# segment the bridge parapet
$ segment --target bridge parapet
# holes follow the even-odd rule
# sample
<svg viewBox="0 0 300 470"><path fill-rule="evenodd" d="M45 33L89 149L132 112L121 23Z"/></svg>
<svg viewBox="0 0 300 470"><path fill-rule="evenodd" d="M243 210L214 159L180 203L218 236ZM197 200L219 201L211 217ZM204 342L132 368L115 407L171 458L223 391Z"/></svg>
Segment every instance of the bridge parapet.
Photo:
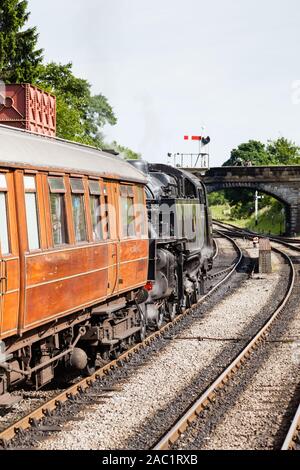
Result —
<svg viewBox="0 0 300 470"><path fill-rule="evenodd" d="M210 181L212 179L215 181L220 178L223 180L234 180L242 178L246 181L253 181L262 180L267 182L276 181L274 182L283 181L300 181L300 165L298 166L264 166L238 167L240 166L217 167L211 168L206 172L204 177L206 181ZM203 173L203 169L190 168L187 170L197 175L197 174Z"/></svg>
<svg viewBox="0 0 300 470"><path fill-rule="evenodd" d="M300 234L300 165L298 166L253 166L245 167L241 166L227 167L218 167L212 168L204 173L203 169L189 168L188 170L200 178L206 185L208 193L228 188L239 188L243 187L260 191L273 196L284 204L286 209L286 234L292 236Z"/></svg>

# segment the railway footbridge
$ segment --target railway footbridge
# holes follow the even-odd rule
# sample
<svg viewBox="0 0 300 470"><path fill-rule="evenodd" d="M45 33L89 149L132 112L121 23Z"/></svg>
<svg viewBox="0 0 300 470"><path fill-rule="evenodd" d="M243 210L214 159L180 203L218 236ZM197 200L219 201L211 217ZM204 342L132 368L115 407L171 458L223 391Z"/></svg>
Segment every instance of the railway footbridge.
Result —
<svg viewBox="0 0 300 470"><path fill-rule="evenodd" d="M202 169L192 168L188 168L189 171L202 178L206 185L208 193L228 188L247 188L259 191L270 195L277 199L284 204L286 212L286 235L291 236L295 236L300 234L300 165L298 166L260 166L244 167L240 166L230 167L218 167L212 168L206 171Z"/></svg>

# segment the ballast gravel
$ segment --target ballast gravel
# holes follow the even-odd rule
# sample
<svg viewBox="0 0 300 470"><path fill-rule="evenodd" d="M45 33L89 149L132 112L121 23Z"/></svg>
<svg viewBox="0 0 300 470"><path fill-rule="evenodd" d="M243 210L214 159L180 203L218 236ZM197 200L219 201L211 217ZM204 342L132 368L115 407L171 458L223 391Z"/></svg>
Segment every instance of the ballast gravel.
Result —
<svg viewBox="0 0 300 470"><path fill-rule="evenodd" d="M300 401L300 315L299 300L300 286L299 273L297 273L294 291L286 307L275 321L268 337L255 352L220 394L211 409L205 410L176 444L175 449L232 450L280 450ZM283 250L293 257L293 250Z"/></svg>
<svg viewBox="0 0 300 470"><path fill-rule="evenodd" d="M142 367L137 367L135 371L119 383L121 390L106 395L105 403L90 405L88 409L81 410L79 416L82 420L68 423L62 431L39 443L38 448L46 450L65 449L136 449L149 448L160 436L200 391L208 386L219 372L237 353L253 333L258 329L268 316L271 310L283 297L287 284L286 268L282 263L281 257L273 253L272 257L274 270L270 275L254 275L251 280L244 275L244 279L239 289L233 291L217 304L212 306L204 315L195 317L192 325L173 337L163 349L152 355L150 360ZM257 251L247 242L239 241L249 258L257 256ZM229 248L229 241L222 239L218 239L224 251Z"/></svg>

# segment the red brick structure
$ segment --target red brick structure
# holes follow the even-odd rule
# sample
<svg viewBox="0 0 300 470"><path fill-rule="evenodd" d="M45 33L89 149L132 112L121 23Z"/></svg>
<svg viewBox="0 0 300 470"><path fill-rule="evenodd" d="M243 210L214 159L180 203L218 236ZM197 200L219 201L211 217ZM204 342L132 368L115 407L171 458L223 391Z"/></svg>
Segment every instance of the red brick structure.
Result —
<svg viewBox="0 0 300 470"><path fill-rule="evenodd" d="M45 135L52 136L56 136L56 97L36 87L29 84L11 84L5 86L5 89L0 89L0 124L6 125Z"/></svg>

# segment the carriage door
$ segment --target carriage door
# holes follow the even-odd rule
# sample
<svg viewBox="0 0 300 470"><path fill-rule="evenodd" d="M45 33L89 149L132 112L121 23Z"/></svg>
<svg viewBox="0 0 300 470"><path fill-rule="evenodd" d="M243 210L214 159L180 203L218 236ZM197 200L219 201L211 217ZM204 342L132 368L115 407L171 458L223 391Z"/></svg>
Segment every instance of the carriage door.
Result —
<svg viewBox="0 0 300 470"><path fill-rule="evenodd" d="M107 295L109 296L115 294L118 290L118 286L119 256L118 222L117 205L117 190L118 186L115 182L109 181L104 181L103 186L103 202L102 207L104 211L102 215L104 222L104 237L108 245L108 278Z"/></svg>
<svg viewBox="0 0 300 470"><path fill-rule="evenodd" d="M2 172L0 171L0 269L0 336L3 338L10 336L17 332L18 322L19 298L19 259L17 233L16 213L13 174L8 172Z"/></svg>

